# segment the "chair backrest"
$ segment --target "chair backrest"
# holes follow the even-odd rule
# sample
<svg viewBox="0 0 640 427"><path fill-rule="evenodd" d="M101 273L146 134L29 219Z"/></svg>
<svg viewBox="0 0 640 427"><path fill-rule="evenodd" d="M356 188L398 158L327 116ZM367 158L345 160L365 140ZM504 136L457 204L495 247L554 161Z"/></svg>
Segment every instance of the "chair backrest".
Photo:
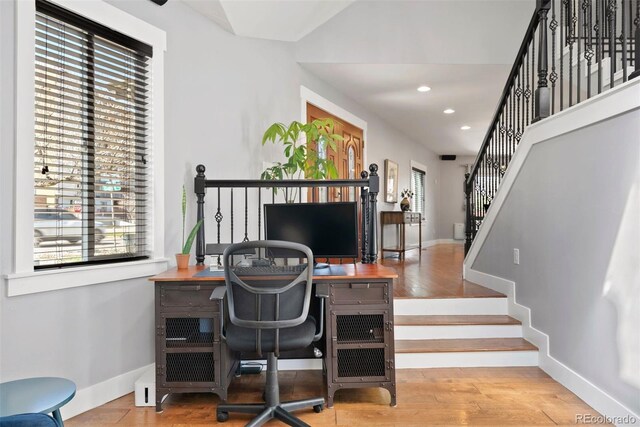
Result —
<svg viewBox="0 0 640 427"><path fill-rule="evenodd" d="M313 266L313 252L306 246L292 242L269 240L251 241L230 245L223 253L230 320L233 325L260 330L265 329L276 329L292 327L302 324L308 317L312 288ZM247 257L246 253L254 250L254 255ZM264 269L264 273L259 273L260 269ZM252 270L249 275L247 268Z"/></svg>

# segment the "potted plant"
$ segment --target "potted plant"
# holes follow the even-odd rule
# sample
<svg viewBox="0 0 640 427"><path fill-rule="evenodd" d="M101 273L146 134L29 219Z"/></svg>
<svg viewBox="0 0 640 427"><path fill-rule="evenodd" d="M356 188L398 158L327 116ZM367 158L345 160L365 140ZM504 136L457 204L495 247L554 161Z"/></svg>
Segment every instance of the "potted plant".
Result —
<svg viewBox="0 0 640 427"><path fill-rule="evenodd" d="M401 194L402 199L400 203L401 210L404 212L410 211L411 205L410 201L414 195L414 194L411 190L407 189L403 189L403 190Z"/></svg>
<svg viewBox="0 0 640 427"><path fill-rule="evenodd" d="M330 178L334 179L338 177L337 169L333 161L319 154L329 149L337 150L337 142L342 140L342 136L334 133L334 124L333 119L315 119L310 123L303 123L296 121L291 122L288 127L282 123L274 123L265 131L262 141L263 146L268 142L281 143L286 161L276 163L262 172L261 179L266 180L299 179L323 179ZM300 189L289 192L289 201L295 200ZM316 142L318 150L310 150L308 146L309 142Z"/></svg>
<svg viewBox="0 0 640 427"><path fill-rule="evenodd" d="M182 249L181 253L176 254L177 269L187 269L189 264L190 254L193 243L199 229L202 226L203 220L198 221L194 227L191 230L185 242L186 209L187 205L187 200L185 187L183 185L182 192Z"/></svg>

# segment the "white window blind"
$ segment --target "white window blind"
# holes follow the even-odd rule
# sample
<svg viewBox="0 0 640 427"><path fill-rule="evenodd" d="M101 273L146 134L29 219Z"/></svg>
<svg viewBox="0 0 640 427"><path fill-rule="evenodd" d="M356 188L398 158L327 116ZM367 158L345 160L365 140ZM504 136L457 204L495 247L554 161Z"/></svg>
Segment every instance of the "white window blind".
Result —
<svg viewBox="0 0 640 427"><path fill-rule="evenodd" d="M414 193L413 204L413 210L422 214L422 218L425 219L425 172L421 170L416 168L412 168L411 175L412 192Z"/></svg>
<svg viewBox="0 0 640 427"><path fill-rule="evenodd" d="M34 171L35 184L34 235L34 268L59 267L143 259L147 257L148 177L148 90L150 83L148 71L151 47L50 3L36 0L35 136Z"/></svg>

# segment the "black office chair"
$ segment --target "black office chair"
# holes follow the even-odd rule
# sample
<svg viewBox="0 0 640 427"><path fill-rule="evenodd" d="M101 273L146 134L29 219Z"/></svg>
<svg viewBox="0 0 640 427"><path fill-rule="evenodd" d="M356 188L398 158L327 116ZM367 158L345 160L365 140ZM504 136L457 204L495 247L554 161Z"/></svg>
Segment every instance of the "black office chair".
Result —
<svg viewBox="0 0 640 427"><path fill-rule="evenodd" d="M314 318L308 315L312 290L313 254L308 247L296 243L280 241L253 241L230 245L223 253L229 319L231 323L226 326L223 336L231 350L241 352L255 352L261 356L266 352L267 366L264 404L219 404L217 410L217 421L227 421L230 412L258 414L247 426L260 426L271 419L276 418L292 426L309 426L289 412L309 407L318 412L322 411L325 401L323 397L280 403L277 362L280 351L308 348L315 339L319 339ZM296 266L285 266L290 260L301 260L306 261ZM245 257L247 250L255 249L255 256Z"/></svg>

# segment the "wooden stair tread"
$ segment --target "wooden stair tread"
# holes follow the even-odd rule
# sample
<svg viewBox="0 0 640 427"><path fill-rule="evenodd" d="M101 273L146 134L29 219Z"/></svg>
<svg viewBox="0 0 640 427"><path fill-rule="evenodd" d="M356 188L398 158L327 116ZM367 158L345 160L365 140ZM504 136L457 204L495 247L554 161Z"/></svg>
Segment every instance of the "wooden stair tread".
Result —
<svg viewBox="0 0 640 427"><path fill-rule="evenodd" d="M438 339L416 340L395 340L395 349L396 353L430 353L453 352L476 352L499 351L536 351L539 349L529 342L522 338L481 338L477 339Z"/></svg>
<svg viewBox="0 0 640 427"><path fill-rule="evenodd" d="M396 315L394 321L396 326L438 326L461 325L521 325L520 321L507 315Z"/></svg>

